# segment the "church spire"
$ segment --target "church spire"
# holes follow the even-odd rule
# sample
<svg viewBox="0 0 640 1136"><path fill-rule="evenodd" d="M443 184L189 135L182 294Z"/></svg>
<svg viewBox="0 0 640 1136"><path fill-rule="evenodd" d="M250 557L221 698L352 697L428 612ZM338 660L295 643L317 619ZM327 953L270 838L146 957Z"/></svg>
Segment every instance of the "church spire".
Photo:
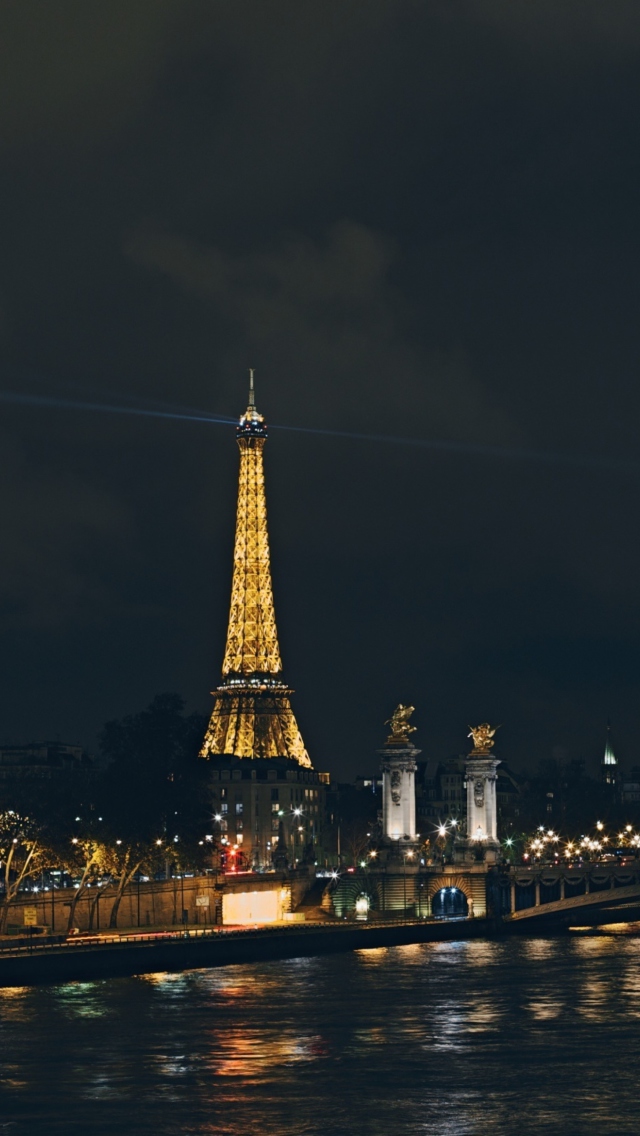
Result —
<svg viewBox="0 0 640 1136"><path fill-rule="evenodd" d="M609 721L607 724L605 748L602 763L604 765L617 765L617 759L614 752L611 739L611 726Z"/></svg>
<svg viewBox="0 0 640 1136"><path fill-rule="evenodd" d="M250 370L248 407L240 419L236 432L240 455L240 467L230 613L222 673L223 683L214 694L216 701L201 753L204 758L225 754L243 758L288 757L307 767L311 764L288 699L292 692L280 678L282 667L275 617L271 577L263 462L263 452L267 431L264 419L255 406L254 373Z"/></svg>
<svg viewBox="0 0 640 1136"><path fill-rule="evenodd" d="M611 726L608 720L604 754L601 763L601 779L606 784L616 787L618 783L619 769L618 761L615 755L611 738Z"/></svg>

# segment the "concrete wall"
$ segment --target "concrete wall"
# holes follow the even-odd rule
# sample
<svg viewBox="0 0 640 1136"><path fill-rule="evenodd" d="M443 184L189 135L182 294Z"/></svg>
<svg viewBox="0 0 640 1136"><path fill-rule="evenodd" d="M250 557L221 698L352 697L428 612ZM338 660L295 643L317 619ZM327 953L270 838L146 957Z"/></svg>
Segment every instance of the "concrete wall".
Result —
<svg viewBox="0 0 640 1136"><path fill-rule="evenodd" d="M290 873L244 874L237 876L208 875L135 883L125 890L118 911L118 929L181 925L185 911L185 922L190 926L205 926L221 922L222 897L225 891L252 891L286 887L291 889L291 908L296 907L315 879L305 870ZM25 925L25 909L35 909L38 924L50 928L55 934L67 931L73 888L22 895L9 909L8 927ZM108 929L116 888L109 886L100 889L90 888L77 903L73 924L81 930ZM197 904L197 898L205 903Z"/></svg>

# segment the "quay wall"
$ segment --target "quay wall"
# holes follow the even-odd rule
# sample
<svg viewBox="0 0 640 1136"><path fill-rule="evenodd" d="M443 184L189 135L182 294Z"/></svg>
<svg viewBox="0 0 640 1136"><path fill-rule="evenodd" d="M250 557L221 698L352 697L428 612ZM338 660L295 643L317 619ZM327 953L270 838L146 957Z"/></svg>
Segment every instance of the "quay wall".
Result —
<svg viewBox="0 0 640 1136"><path fill-rule="evenodd" d="M37 947L31 954L27 950L11 955L0 955L0 987L72 981L88 981L108 977L121 977L305 957L355 950L405 946L429 942L457 941L491 936L496 933L496 924L486 918L458 922L416 923L360 927L332 925L215 933L199 938L189 937L133 943L122 940L118 943L106 945L75 944L58 947Z"/></svg>
<svg viewBox="0 0 640 1136"><path fill-rule="evenodd" d="M261 891L284 887L291 892L290 908L294 909L301 901L314 879L306 869L290 872L231 874L225 875L212 873L130 884L124 891L118 910L117 928L122 930L177 926L204 927L220 924L222 920L222 897L225 892ZM25 926L25 911L35 909L37 924L47 928L54 934L66 933L69 921L70 907L74 894L74 888L62 888L53 890L24 893L9 907L8 927L16 929ZM81 931L108 929L116 891L114 884L105 887L88 889L79 899L74 912L73 925Z"/></svg>

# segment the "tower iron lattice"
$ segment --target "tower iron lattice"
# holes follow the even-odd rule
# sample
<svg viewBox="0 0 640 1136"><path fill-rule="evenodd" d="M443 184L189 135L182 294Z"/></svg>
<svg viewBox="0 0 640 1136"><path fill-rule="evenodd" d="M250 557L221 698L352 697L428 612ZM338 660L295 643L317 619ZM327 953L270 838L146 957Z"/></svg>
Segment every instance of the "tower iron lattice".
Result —
<svg viewBox="0 0 640 1136"><path fill-rule="evenodd" d="M274 609L270 562L263 460L263 452L267 431L263 416L256 410L253 377L250 370L249 402L246 411L240 418L236 432L240 455L240 465L231 603L221 685L213 692L215 704L200 755L203 759L226 755L242 758L291 758L306 768L312 766L290 704L291 690L281 678L282 668Z"/></svg>

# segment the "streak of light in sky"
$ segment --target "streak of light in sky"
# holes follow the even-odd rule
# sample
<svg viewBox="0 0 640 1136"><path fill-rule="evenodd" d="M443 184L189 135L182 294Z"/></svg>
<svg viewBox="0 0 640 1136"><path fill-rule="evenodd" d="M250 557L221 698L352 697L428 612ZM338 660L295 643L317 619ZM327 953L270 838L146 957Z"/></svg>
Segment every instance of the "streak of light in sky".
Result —
<svg viewBox="0 0 640 1136"><path fill-rule="evenodd" d="M478 456L545 464L599 469L622 473L637 473L639 468L636 462L525 448L482 445L458 441L404 437L381 434L278 424L269 424L269 429L332 438L401 446L407 446L442 453ZM217 425L237 425L237 418L184 408L159 409L169 404L155 403L145 406L121 406L113 403L65 399L47 395L36 395L0 390L0 403L47 408L134 416Z"/></svg>

